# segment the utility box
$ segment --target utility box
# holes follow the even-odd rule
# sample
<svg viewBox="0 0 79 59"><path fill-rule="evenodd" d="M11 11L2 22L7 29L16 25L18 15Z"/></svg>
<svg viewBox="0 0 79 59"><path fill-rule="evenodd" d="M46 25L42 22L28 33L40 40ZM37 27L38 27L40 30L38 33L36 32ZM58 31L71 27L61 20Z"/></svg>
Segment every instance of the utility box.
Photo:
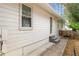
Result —
<svg viewBox="0 0 79 59"><path fill-rule="evenodd" d="M49 42L57 43L61 41L60 40L58 37L54 36L49 36Z"/></svg>

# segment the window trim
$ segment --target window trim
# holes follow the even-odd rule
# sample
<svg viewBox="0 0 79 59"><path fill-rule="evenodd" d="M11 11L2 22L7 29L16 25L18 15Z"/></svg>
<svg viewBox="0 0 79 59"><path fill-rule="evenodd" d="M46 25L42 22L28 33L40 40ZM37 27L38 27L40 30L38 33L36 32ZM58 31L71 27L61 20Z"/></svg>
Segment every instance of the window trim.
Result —
<svg viewBox="0 0 79 59"><path fill-rule="evenodd" d="M20 30L32 30L33 29L32 22L32 6L30 6L23 4L21 4L18 6L20 7L19 10L20 15L19 13L20 20L19 24ZM24 5L30 8L31 8L31 27L22 27L22 5Z"/></svg>

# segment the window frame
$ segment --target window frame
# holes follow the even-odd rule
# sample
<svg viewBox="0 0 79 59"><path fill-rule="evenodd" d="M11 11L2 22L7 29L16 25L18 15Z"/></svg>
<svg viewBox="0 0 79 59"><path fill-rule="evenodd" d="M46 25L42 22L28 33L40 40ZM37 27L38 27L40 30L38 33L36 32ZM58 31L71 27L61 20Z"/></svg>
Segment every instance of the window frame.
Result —
<svg viewBox="0 0 79 59"><path fill-rule="evenodd" d="M32 7L28 5L22 4L20 4L20 8L19 11L20 15L19 13L20 20L19 24L20 28L20 30L32 30L33 26L32 25ZM31 8L31 27L22 27L22 5L24 5L30 8Z"/></svg>

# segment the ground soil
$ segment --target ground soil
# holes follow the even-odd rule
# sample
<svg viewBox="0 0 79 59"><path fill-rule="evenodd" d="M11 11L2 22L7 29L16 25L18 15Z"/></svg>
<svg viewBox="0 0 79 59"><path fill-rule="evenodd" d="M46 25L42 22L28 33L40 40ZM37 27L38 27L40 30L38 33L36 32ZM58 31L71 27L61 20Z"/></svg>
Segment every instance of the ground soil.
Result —
<svg viewBox="0 0 79 59"><path fill-rule="evenodd" d="M63 55L66 56L79 56L79 39L69 39L69 41L68 41L65 49Z"/></svg>

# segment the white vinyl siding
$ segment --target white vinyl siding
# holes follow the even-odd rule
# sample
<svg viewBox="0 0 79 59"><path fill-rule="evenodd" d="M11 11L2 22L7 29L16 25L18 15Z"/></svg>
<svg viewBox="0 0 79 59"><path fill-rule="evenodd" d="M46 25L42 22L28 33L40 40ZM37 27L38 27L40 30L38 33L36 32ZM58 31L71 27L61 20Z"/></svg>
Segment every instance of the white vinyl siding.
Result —
<svg viewBox="0 0 79 59"><path fill-rule="evenodd" d="M31 53L31 51L35 51L33 50L41 48L42 50L45 49L53 44L54 43L50 44L49 42L50 28L50 17L51 15L47 12L38 6L37 6L33 4L24 4L24 5L33 7L32 8L32 22L33 30L29 31L21 31L20 28L20 4L16 3L10 4L5 3L7 4L0 4L0 21L1 21L0 23L3 30L2 31L2 40L4 40L3 49L3 53L4 51L5 55L22 55L23 49L24 51L24 55L28 55L27 54L30 53L29 56ZM24 48L22 47L27 46ZM34 43L33 45L31 44ZM44 47L41 47L42 46ZM40 51L41 53L41 50ZM16 52L13 52L14 51Z"/></svg>

